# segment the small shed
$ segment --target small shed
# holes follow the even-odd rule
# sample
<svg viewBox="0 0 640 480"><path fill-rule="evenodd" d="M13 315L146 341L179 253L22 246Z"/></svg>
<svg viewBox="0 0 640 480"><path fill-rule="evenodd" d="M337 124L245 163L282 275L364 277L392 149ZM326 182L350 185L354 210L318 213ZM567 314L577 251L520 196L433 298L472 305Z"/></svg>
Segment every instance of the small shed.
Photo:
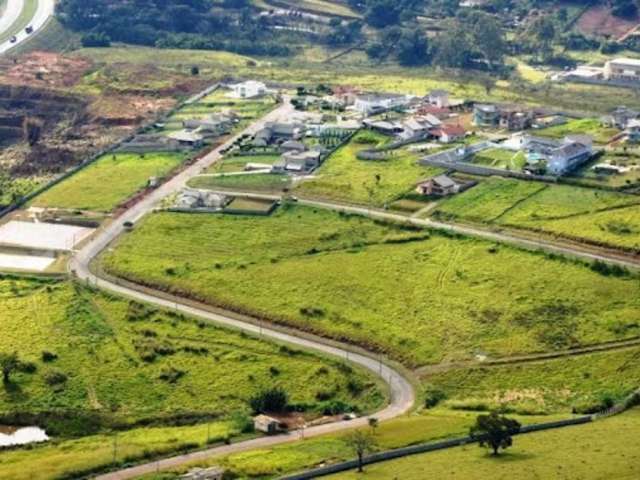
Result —
<svg viewBox="0 0 640 480"><path fill-rule="evenodd" d="M220 467L215 466L208 468L197 468L193 469L188 473L180 477L181 479L188 480L222 480L224 477L225 470Z"/></svg>
<svg viewBox="0 0 640 480"><path fill-rule="evenodd" d="M266 415L262 414L254 417L254 426L255 430L264 433L271 435L276 434L283 430L281 423L276 419Z"/></svg>

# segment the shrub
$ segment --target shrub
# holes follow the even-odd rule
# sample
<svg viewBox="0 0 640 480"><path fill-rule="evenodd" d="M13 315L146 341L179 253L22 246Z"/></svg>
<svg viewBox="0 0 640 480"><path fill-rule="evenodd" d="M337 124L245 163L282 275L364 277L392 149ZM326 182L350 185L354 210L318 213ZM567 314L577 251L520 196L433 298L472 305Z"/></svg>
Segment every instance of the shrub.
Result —
<svg viewBox="0 0 640 480"><path fill-rule="evenodd" d="M231 417L234 427L238 431L242 433L252 433L254 430L254 426L253 419L248 415L242 412L235 412Z"/></svg>
<svg viewBox="0 0 640 480"><path fill-rule="evenodd" d="M168 367L163 369L160 374L158 378L169 383L173 384L177 382L180 378L184 376L186 372L182 370L176 369L172 367Z"/></svg>
<svg viewBox="0 0 640 480"><path fill-rule="evenodd" d="M280 387L274 387L262 391L250 398L249 403L250 406L255 413L276 412L282 412L286 411L289 401L288 393Z"/></svg>
<svg viewBox="0 0 640 480"><path fill-rule="evenodd" d="M68 377L65 373L61 371L56 369L52 369L44 374L44 380L47 385L52 386L57 386L63 384L67 381Z"/></svg>
<svg viewBox="0 0 640 480"><path fill-rule="evenodd" d="M58 355L54 353L47 351L43 351L42 354L42 361L45 362L50 362L55 361L58 357Z"/></svg>
<svg viewBox="0 0 640 480"><path fill-rule="evenodd" d="M437 388L433 387L429 387L425 392L425 408L432 408L438 405L439 403L447 398L447 396L445 392Z"/></svg>

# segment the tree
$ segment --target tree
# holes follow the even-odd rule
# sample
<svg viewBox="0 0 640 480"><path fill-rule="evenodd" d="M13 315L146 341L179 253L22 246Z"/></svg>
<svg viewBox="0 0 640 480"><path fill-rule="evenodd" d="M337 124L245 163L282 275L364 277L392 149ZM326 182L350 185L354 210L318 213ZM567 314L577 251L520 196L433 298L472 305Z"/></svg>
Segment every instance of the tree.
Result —
<svg viewBox="0 0 640 480"><path fill-rule="evenodd" d="M0 367L2 371L3 379L3 384L9 384L11 374L19 370L20 366L20 361L17 352L14 352L10 354L4 353L0 353Z"/></svg>
<svg viewBox="0 0 640 480"><path fill-rule="evenodd" d="M371 433L360 430L356 430L347 437L347 441L349 445L354 451L358 458L358 472L363 472L364 455L373 451L376 445L375 439Z"/></svg>
<svg viewBox="0 0 640 480"><path fill-rule="evenodd" d="M404 31L398 43L398 53L397 53L400 64L407 66L425 65L429 61L427 37L417 29L412 31Z"/></svg>
<svg viewBox="0 0 640 480"><path fill-rule="evenodd" d="M255 413L278 412L283 412L286 410L289 401L287 392L283 389L279 387L274 387L262 391L252 397L248 402Z"/></svg>
<svg viewBox="0 0 640 480"><path fill-rule="evenodd" d="M521 424L515 420L506 417L495 412L492 412L488 415L481 415L477 417L476 424L471 427L470 432L470 436L478 441L481 447L488 447L492 449L494 455L498 455L500 449L506 449L512 445L512 436L520 430Z"/></svg>
<svg viewBox="0 0 640 480"><path fill-rule="evenodd" d="M23 121L23 134L24 138L30 146L36 145L40 139L42 132L43 126L43 122L39 119L31 117L25 117Z"/></svg>

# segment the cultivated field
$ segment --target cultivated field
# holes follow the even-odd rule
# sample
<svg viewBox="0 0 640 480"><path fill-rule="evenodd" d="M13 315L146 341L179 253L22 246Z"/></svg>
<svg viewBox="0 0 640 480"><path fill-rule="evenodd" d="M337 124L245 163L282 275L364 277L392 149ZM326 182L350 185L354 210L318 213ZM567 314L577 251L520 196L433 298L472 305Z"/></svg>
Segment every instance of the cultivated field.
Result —
<svg viewBox="0 0 640 480"><path fill-rule="evenodd" d="M370 131L362 131L355 135L348 144L338 149L314 174L314 178L303 183L295 190L301 195L344 200L367 204L380 205L394 200L413 188L420 180L434 175L438 170L417 165L418 156L404 150L393 151L388 159L379 161L367 160L359 160L356 155L359 151L382 145L389 142L390 138Z"/></svg>
<svg viewBox="0 0 640 480"><path fill-rule="evenodd" d="M163 177L185 160L185 155L181 153L152 153L140 154L118 153L105 155L87 167L42 194L32 201L32 206L56 208L85 210L101 212L109 212L147 185L150 177Z"/></svg>
<svg viewBox="0 0 640 480"><path fill-rule="evenodd" d="M206 175L195 177L188 183L190 187L202 189L224 189L245 191L268 192L279 192L289 187L291 183L291 178L287 175L282 174L258 173L259 174L211 176Z"/></svg>
<svg viewBox="0 0 640 480"><path fill-rule="evenodd" d="M640 197L634 195L577 187L558 185L547 185L538 183L496 178L484 181L472 189L442 203L436 212L436 216L535 230L561 236L609 246L634 250L640 249Z"/></svg>
<svg viewBox="0 0 640 480"><path fill-rule="evenodd" d="M636 277L606 277L585 266L468 238L452 238L399 226L377 224L362 218L306 208L284 206L269 218L156 214L145 220L135 231L126 235L115 250L106 254L101 264L110 272L135 281L331 337L354 342L385 353L412 366L473 357L480 352L494 356L564 348L634 335L640 301ZM566 289L566 282L557 282L559 278L570 279L571 289Z"/></svg>
<svg viewBox="0 0 640 480"><path fill-rule="evenodd" d="M414 456L367 467L365 474L352 472L326 477L335 480L362 479L383 479L400 478L408 480L421 480L425 478L432 478L457 480L463 478L490 478L502 480L511 479L516 471L518 478L529 480L544 478L561 478L567 480L578 480L588 478L637 478L640 474L640 455L632 438L636 438L640 432L640 410L636 409L623 415L594 423L527 435L514 438L514 446L496 458L492 458L487 452L474 445Z"/></svg>

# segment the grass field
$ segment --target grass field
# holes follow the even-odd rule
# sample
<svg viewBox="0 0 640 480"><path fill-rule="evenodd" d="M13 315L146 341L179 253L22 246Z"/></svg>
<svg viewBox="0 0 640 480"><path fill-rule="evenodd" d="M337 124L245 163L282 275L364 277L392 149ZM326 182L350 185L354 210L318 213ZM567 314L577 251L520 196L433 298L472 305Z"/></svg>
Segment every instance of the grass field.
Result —
<svg viewBox="0 0 640 480"><path fill-rule="evenodd" d="M58 184L33 200L32 205L40 207L49 207L109 212L121 203L146 186L150 177L162 177L178 166L186 157L181 153L147 153L143 155L137 154L119 153L105 155L87 167Z"/></svg>
<svg viewBox="0 0 640 480"><path fill-rule="evenodd" d="M474 156L472 162L482 165L503 169L515 171L520 171L526 164L526 155L522 152L514 152L498 148L494 148L485 150Z"/></svg>
<svg viewBox="0 0 640 480"><path fill-rule="evenodd" d="M103 266L112 273L167 290L335 338L352 341L386 353L410 366L471 357L480 351L496 356L525 352L557 349L638 334L636 329L640 300L638 279L606 277L580 265L468 238L451 238L396 226L380 225L362 218L299 207L285 206L270 217L197 217L163 213L151 216L102 259ZM559 279L570 279L572 288L568 291Z"/></svg>
<svg viewBox="0 0 640 480"><path fill-rule="evenodd" d="M43 420L53 434L87 434L104 426L142 422L170 423L182 415L193 419L216 418L235 412L248 412L247 399L265 386L280 385L289 392L292 403L307 403L310 409L323 408L317 392L326 392L326 401L344 401L361 410L376 406L382 399L376 385L360 373L338 363L262 341L176 315L89 291L66 282L5 278L0 281L0 309L5 333L0 340L0 352L18 351L22 360L32 362L38 367L34 374L19 373L0 397L0 414L30 413ZM77 411L78 421L71 418L56 420L57 411ZM350 381L358 383L362 389L357 395L346 387ZM52 382L53 373L65 375L65 380ZM58 357L44 361L43 352L49 352Z"/></svg>
<svg viewBox="0 0 640 480"><path fill-rule="evenodd" d="M441 392L443 399L440 404L448 408L471 411L484 411L498 409L525 414L542 414L554 412L567 412L589 413L606 409L611 403L620 401L640 386L638 379L638 366L639 348L631 348L623 350L596 353L535 362L498 366L480 366L468 368L455 368L445 372L426 374L422 377L426 392Z"/></svg>
<svg viewBox="0 0 640 480"><path fill-rule="evenodd" d="M408 457L367 467L364 474L350 472L327 477L334 480L363 479L390 479L421 480L426 478L455 479L489 478L502 480L511 479L515 475L520 479L531 480L544 478L569 480L614 478L619 479L631 479L640 477L640 454L634 441L629 441L640 435L640 410L636 409L622 415L594 423L515 437L513 447L495 459L485 451L474 445Z"/></svg>
<svg viewBox="0 0 640 480"><path fill-rule="evenodd" d="M300 195L304 195L352 201L359 203L380 205L394 200L413 188L422 179L434 175L438 170L418 165L418 156L403 150L395 151L387 160L379 161L359 160L356 155L359 151L382 145L390 141L388 137L369 131L361 131L352 138L350 142L336 151L314 174L314 178L302 183L296 190Z"/></svg>
<svg viewBox="0 0 640 480"><path fill-rule="evenodd" d="M260 173L255 174L239 175L229 175L217 176L203 175L195 177L187 183L190 187L202 189L224 189L245 191L268 192L279 192L289 188L291 184L291 178L287 175L282 174Z"/></svg>
<svg viewBox="0 0 640 480"><path fill-rule="evenodd" d="M635 250L640 249L640 197L626 194L564 185L544 185L539 183L495 178L484 181L472 189L441 204L436 214L445 217L541 231L561 236Z"/></svg>
<svg viewBox="0 0 640 480"><path fill-rule="evenodd" d="M542 129L536 131L536 135L557 138L561 138L567 135L578 134L585 134L593 137L594 143L605 144L609 142L611 138L620 132L619 129L603 127L599 119L595 118L587 118L583 119L569 120L567 123Z"/></svg>
<svg viewBox="0 0 640 480"><path fill-rule="evenodd" d="M210 168L208 173L224 173L244 171L245 165L249 163L260 163L268 165L272 165L280 159L280 155L254 155L244 156L240 155L238 156L227 156L221 161L217 162Z"/></svg>

